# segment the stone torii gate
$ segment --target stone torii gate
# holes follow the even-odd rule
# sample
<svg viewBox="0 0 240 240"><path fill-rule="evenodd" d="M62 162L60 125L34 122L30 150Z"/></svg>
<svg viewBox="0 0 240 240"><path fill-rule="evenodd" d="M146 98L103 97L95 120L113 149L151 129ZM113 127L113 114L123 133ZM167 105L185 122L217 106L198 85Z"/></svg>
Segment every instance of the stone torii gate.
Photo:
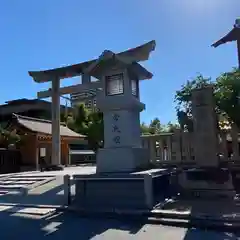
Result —
<svg viewBox="0 0 240 240"><path fill-rule="evenodd" d="M141 80L152 77L152 74L150 73L137 62L148 60L150 52L154 50L155 46L155 41L150 41L150 42L129 50L115 54L110 51L104 51L102 55L97 59L77 64L49 70L39 71L29 71L29 75L33 78L34 81L38 83L51 82L53 87L48 90L42 91L37 93L38 98L45 98L52 97L52 165L60 165L61 154L60 141L60 96L62 95L81 92L87 91L90 89L103 89L102 73L95 69L98 64L103 60L102 58L104 55L104 60L109 57L110 58L115 57L119 59L124 59L124 63L132 66L137 73L138 77L138 80ZM83 82L80 84L60 88L60 81L65 78L70 78L77 76L81 76ZM91 76L99 80L97 81L91 82Z"/></svg>
<svg viewBox="0 0 240 240"><path fill-rule="evenodd" d="M216 48L221 45L230 42L236 41L237 43L238 62L238 67L240 70L240 18L236 19L236 20L232 30L228 33L222 38L213 44L211 46Z"/></svg>

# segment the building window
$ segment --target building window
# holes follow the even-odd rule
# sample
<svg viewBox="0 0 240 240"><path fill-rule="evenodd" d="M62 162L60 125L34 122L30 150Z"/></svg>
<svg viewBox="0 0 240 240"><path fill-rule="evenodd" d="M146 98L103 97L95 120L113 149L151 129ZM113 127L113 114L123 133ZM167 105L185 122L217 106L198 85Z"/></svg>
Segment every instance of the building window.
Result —
<svg viewBox="0 0 240 240"><path fill-rule="evenodd" d="M96 106L96 99L93 100L93 105Z"/></svg>
<svg viewBox="0 0 240 240"><path fill-rule="evenodd" d="M107 76L106 79L106 95L109 96L123 94L124 90L123 78L123 74L122 73L120 74L113 75L111 76Z"/></svg>

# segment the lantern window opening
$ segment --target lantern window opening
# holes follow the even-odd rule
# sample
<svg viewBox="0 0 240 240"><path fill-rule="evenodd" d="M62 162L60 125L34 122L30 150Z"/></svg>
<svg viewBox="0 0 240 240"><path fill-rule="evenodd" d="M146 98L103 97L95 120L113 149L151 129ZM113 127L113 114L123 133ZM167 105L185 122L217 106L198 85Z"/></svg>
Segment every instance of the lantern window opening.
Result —
<svg viewBox="0 0 240 240"><path fill-rule="evenodd" d="M124 92L124 80L123 73L119 74L117 74L109 76L106 76L105 81L106 79L106 95L109 96L118 95L122 95Z"/></svg>
<svg viewBox="0 0 240 240"><path fill-rule="evenodd" d="M137 98L138 96L138 91L137 80L136 79L132 79L131 82L131 87L132 95L136 96Z"/></svg>

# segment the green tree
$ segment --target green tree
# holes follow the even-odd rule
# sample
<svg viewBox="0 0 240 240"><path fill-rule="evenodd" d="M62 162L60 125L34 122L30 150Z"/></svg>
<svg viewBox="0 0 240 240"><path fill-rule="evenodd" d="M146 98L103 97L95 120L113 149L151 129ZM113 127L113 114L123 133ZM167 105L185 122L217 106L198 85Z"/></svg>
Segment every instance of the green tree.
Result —
<svg viewBox="0 0 240 240"><path fill-rule="evenodd" d="M168 122L166 126L166 132L173 132L177 129L180 129L180 125L179 124L175 124L170 122Z"/></svg>
<svg viewBox="0 0 240 240"><path fill-rule="evenodd" d="M141 134L145 135L158 134L164 132L172 132L176 129L178 129L180 128L179 124L176 124L169 122L165 125L161 124L160 120L158 118L154 118L150 123L149 125L143 122L140 126L141 130Z"/></svg>
<svg viewBox="0 0 240 240"><path fill-rule="evenodd" d="M191 95L193 89L200 88L205 86L211 83L211 78L207 78L203 77L200 73L197 77L192 80L188 80L186 83L182 85L180 90L176 91L175 97L175 101L177 104L176 108L177 116L180 127L182 131L187 131L192 132L193 130L192 110L192 106Z"/></svg>
<svg viewBox="0 0 240 240"><path fill-rule="evenodd" d="M80 104L76 106L75 106L72 113L71 113L66 117L65 117L67 124L67 126L76 132L87 136L89 147L94 150L96 150L100 147L102 146L103 142L104 135L103 118L103 114L100 112L92 112L88 111L84 104Z"/></svg>
<svg viewBox="0 0 240 240"><path fill-rule="evenodd" d="M100 147L102 147L104 142L104 129L103 118L103 114L100 112L91 112L88 116L88 126L87 133L89 145L91 148L92 149L96 150Z"/></svg>
<svg viewBox="0 0 240 240"><path fill-rule="evenodd" d="M211 78L205 78L201 75L199 75L194 79L181 86L180 90L176 92L175 99L177 105L176 109L179 122L182 129L188 129L192 130L192 110L191 93L193 89L202 87L210 83L214 85L214 96L216 104L216 112L218 116L219 121L224 121L224 119L234 123L240 128L240 116L239 112L240 108L240 102L239 98L240 94L240 73L239 69L234 68L231 72L227 72L222 74L217 78L215 82L211 82Z"/></svg>
<svg viewBox="0 0 240 240"><path fill-rule="evenodd" d="M207 85L211 83L211 78L206 78L202 76L204 75L199 74L197 77L192 80L189 80L186 82L187 83L182 85L180 90L176 91L175 98L175 102L177 103L177 107L176 108L177 112L182 111L186 113L188 115L186 116L191 116L192 110L191 94L193 89L200 88Z"/></svg>
<svg viewBox="0 0 240 240"><path fill-rule="evenodd" d="M140 126L141 132L141 134L145 135L149 135L150 133L149 125L147 125L147 124L143 122L143 124L142 122Z"/></svg>
<svg viewBox="0 0 240 240"><path fill-rule="evenodd" d="M240 127L240 94L240 70L235 68L230 72L227 72L222 74L216 79L215 90L215 98L217 107L217 111L220 115L224 116L227 120L236 124L239 129Z"/></svg>
<svg viewBox="0 0 240 240"><path fill-rule="evenodd" d="M83 134L87 134L88 122L88 117L89 113L87 109L83 104L79 104L74 107L73 111L67 118L67 123L68 127L75 131L76 132Z"/></svg>
<svg viewBox="0 0 240 240"><path fill-rule="evenodd" d="M150 134L160 134L158 133L162 132L163 129L160 121L159 118L155 117L157 118L155 118L150 122L149 126L149 130Z"/></svg>
<svg viewBox="0 0 240 240"><path fill-rule="evenodd" d="M21 139L19 135L17 134L15 130L11 131L9 131L5 129L0 126L0 147L6 148L11 144L17 144Z"/></svg>

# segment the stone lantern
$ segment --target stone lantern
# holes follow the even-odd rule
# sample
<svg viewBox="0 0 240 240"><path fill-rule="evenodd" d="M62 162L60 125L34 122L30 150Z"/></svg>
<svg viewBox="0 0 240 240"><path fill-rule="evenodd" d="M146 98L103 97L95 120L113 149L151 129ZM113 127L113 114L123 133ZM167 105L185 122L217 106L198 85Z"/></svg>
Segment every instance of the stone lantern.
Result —
<svg viewBox="0 0 240 240"><path fill-rule="evenodd" d="M144 168L148 165L149 159L148 150L142 148L140 134L140 112L145 109L145 105L139 100L139 81L152 77L151 74L139 64L131 61L128 59L117 55L110 51L104 51L97 62L87 70L90 75L99 75L102 83L102 91L97 92L97 106L103 114L104 120L104 148L99 150L97 156L97 173L108 172L130 172L140 168Z"/></svg>

